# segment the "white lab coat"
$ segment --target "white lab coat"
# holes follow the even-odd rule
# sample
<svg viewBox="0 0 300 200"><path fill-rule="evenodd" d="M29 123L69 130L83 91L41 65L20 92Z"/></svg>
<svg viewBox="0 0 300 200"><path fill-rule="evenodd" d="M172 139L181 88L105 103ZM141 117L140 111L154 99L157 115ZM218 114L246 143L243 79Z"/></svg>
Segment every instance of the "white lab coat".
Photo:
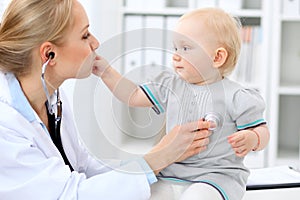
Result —
<svg viewBox="0 0 300 200"><path fill-rule="evenodd" d="M67 156L75 171L71 172L68 166L64 164L63 158L53 143L50 137L45 131L37 120L30 122L15 109L11 106L12 102L7 81L3 73L0 72L0 161L0 200L17 200L21 199L40 200L72 199L85 200L136 200L149 199L150 195L150 188L147 177L137 162L131 162L124 166L120 166L120 162L113 162L118 169L103 164L90 156L80 142L78 138L76 129L71 111L64 95L62 93L63 111L62 115L61 132L62 142ZM126 171L138 171L142 173L126 173Z"/></svg>

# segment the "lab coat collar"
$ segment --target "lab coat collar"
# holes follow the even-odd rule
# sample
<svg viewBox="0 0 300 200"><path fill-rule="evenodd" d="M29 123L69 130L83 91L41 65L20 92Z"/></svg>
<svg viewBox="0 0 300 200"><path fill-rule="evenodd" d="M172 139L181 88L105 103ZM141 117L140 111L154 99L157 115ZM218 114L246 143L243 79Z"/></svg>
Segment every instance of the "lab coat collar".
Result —
<svg viewBox="0 0 300 200"><path fill-rule="evenodd" d="M8 73L5 75L7 80L11 96L11 106L14 108L26 118L29 122L32 122L37 119L36 118L35 114L32 108L24 94L18 81L16 77L12 73Z"/></svg>
<svg viewBox="0 0 300 200"><path fill-rule="evenodd" d="M21 87L19 82L13 73L1 73L0 71L0 89L9 87L9 92L5 92L10 94L2 95L0 93L0 98L3 97L1 100L4 101L6 98L6 103L10 104L10 105L20 113L30 122L37 120L41 123L42 123L40 119L36 113L32 108L25 95ZM56 103L56 93L57 95L56 91L50 98L51 106L55 105ZM56 106L54 106L55 110L56 113ZM6 79L6 84L4 80L2 79ZM8 87L3 86L5 85ZM2 96L7 96L4 98L5 97Z"/></svg>
<svg viewBox="0 0 300 200"><path fill-rule="evenodd" d="M11 97L10 95L8 83L6 78L5 74L0 71L0 101L5 103L11 105Z"/></svg>

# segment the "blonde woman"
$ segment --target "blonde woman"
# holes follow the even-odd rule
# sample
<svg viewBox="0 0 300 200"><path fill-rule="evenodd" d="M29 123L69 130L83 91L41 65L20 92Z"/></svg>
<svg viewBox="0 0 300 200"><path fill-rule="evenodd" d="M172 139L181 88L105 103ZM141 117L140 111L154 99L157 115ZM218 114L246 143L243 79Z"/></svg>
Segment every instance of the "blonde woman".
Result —
<svg viewBox="0 0 300 200"><path fill-rule="evenodd" d="M175 27L173 39L174 50L173 61L174 71L165 71L139 87L119 74L102 58L98 57L95 72L118 98L131 106L153 107L158 114L166 112L167 120L167 131L171 130L176 124L183 124L199 118L203 118L212 123L211 127L212 135L205 141L208 145L206 150L181 162L176 162L159 173L160 181L152 186L154 192L152 199L156 199L164 195L164 199L200 200L218 200L222 199L239 200L243 197L249 172L243 163L243 157L251 151L257 151L263 149L268 144L269 132L263 114L265 107L264 100L256 90L244 87L226 77L234 68L238 59L241 46L238 21L221 9L213 8L207 8L192 11L182 16Z"/></svg>
<svg viewBox="0 0 300 200"><path fill-rule="evenodd" d="M124 162L116 161L109 163L92 158L80 143L70 109L63 92L59 92L59 86L68 78L84 78L91 75L95 58L95 51L99 46L98 40L88 31L89 22L84 9L78 1L74 0L12 0L3 17L0 28L0 146L1 150L0 159L0 198L5 200L14 199L48 200L61 199L128 199L132 200L148 199L150 195L150 189L149 185L157 181L155 175L173 162L179 161L203 151L207 135L208 123L198 121L175 127L162 141L143 157L133 162Z"/></svg>

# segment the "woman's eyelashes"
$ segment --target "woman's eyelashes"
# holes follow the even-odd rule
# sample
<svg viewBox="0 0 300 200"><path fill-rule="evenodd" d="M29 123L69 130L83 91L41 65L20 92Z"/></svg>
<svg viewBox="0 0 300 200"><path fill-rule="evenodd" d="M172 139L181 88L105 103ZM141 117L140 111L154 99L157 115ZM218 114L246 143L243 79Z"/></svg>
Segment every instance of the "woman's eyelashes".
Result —
<svg viewBox="0 0 300 200"><path fill-rule="evenodd" d="M90 33L89 32L85 33L82 37L82 39L88 39L90 37Z"/></svg>

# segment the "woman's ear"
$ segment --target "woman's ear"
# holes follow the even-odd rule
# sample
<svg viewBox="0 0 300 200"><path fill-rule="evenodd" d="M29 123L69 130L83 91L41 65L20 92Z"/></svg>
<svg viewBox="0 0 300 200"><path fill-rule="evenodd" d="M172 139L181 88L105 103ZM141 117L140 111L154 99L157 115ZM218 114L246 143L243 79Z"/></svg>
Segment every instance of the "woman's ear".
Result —
<svg viewBox="0 0 300 200"><path fill-rule="evenodd" d="M40 46L40 56L41 58L43 63L45 63L48 59L52 59L51 60L49 63L49 65L53 64L56 62L53 60L55 56L54 47L54 45L53 44L49 42L46 42L44 43Z"/></svg>
<svg viewBox="0 0 300 200"><path fill-rule="evenodd" d="M222 47L221 47L219 48L215 51L215 53L213 63L213 67L218 68L222 67L225 62L226 62L228 55L228 53L226 49Z"/></svg>

